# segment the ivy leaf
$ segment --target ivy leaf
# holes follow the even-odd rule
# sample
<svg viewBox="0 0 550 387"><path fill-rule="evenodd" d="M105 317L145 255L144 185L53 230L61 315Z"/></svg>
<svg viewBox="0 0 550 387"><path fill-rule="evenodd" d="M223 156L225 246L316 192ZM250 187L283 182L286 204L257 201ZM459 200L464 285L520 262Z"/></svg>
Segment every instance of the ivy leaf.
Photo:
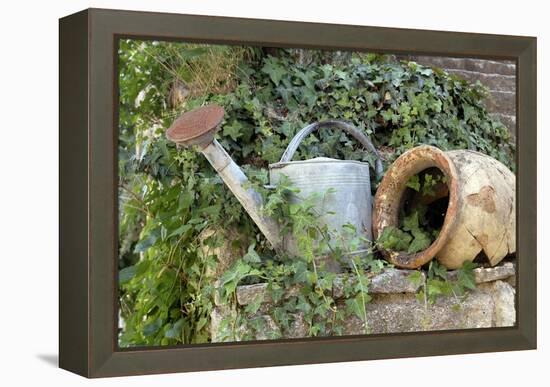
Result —
<svg viewBox="0 0 550 387"><path fill-rule="evenodd" d="M435 299L436 296L443 294L442 287L442 281L438 280L432 280L428 282L427 290L428 288L428 294L430 298Z"/></svg>
<svg viewBox="0 0 550 387"><path fill-rule="evenodd" d="M119 271L119 285L123 285L131 280L136 274L137 270L136 266L129 266Z"/></svg>
<svg viewBox="0 0 550 387"><path fill-rule="evenodd" d="M312 311L312 307L311 305L304 296L300 295L296 304L296 310L302 312L306 315L307 315Z"/></svg>
<svg viewBox="0 0 550 387"><path fill-rule="evenodd" d="M422 75L427 76L427 77L432 75L433 71L431 68L422 66L419 65L418 68L417 72Z"/></svg>
<svg viewBox="0 0 550 387"><path fill-rule="evenodd" d="M447 277L447 270L445 266L439 264L435 261L432 261L433 265L431 268L433 271L433 273L443 279L446 279Z"/></svg>
<svg viewBox="0 0 550 387"><path fill-rule="evenodd" d="M287 137L291 137L296 133L296 129L293 125L293 124L288 121L284 121L281 126L279 130Z"/></svg>
<svg viewBox="0 0 550 387"><path fill-rule="evenodd" d="M410 177L406 185L408 187L413 189L418 192L420 191L420 180L418 175L412 175L414 176Z"/></svg>
<svg viewBox="0 0 550 387"><path fill-rule="evenodd" d="M364 314L363 301L363 297L366 303L370 301L370 295L363 293L364 294L359 293L353 298L345 300L346 305L346 309L348 313L356 315L359 319L364 320L365 316Z"/></svg>
<svg viewBox="0 0 550 387"><path fill-rule="evenodd" d="M135 245L134 250L135 253L139 253L143 252L155 244L159 238L160 234L160 228L159 228L156 233L152 231L148 234Z"/></svg>
<svg viewBox="0 0 550 387"><path fill-rule="evenodd" d="M284 67L278 64L274 57L270 57L265 60L265 63L261 70L263 72L269 75L271 80L275 86L278 86L283 76L288 71Z"/></svg>
<svg viewBox="0 0 550 387"><path fill-rule="evenodd" d="M374 260L370 263L371 271L372 272L376 274L381 272L385 265L386 265L386 261L379 259L375 259L377 260Z"/></svg>
<svg viewBox="0 0 550 387"><path fill-rule="evenodd" d="M158 318L157 318L143 327L143 335L147 337L147 336L151 336L158 332L159 330L162 326L162 319Z"/></svg>
<svg viewBox="0 0 550 387"><path fill-rule="evenodd" d="M419 231L418 231L414 233L415 236L413 240L410 244L407 251L409 253L416 253L425 249L430 246L431 242L431 240L428 235L427 233Z"/></svg>
<svg viewBox="0 0 550 387"><path fill-rule="evenodd" d="M193 204L194 198L194 194L190 191L182 191L179 196L178 201L178 210L187 209Z"/></svg>
<svg viewBox="0 0 550 387"><path fill-rule="evenodd" d="M459 284L466 288L471 289L475 289L476 286L475 281L475 276L473 270L478 266L471 261L465 261L460 269L458 269L458 280Z"/></svg>
<svg viewBox="0 0 550 387"><path fill-rule="evenodd" d="M245 262L252 263L260 263L261 259L257 252L255 250L255 243L252 243L248 248L248 252L244 255L243 259Z"/></svg>
<svg viewBox="0 0 550 387"><path fill-rule="evenodd" d="M240 281L244 278L249 275L253 275L257 274L257 271L252 270L251 266L243 261L244 260L239 260L227 271L223 274L220 280L221 287L220 290L224 290L220 294L222 298L226 295L233 294L235 291Z"/></svg>
<svg viewBox="0 0 550 387"><path fill-rule="evenodd" d="M411 235L393 226L387 226L383 231L379 238L378 237L377 243L387 250L400 251L406 251L408 248L412 239Z"/></svg>
<svg viewBox="0 0 550 387"><path fill-rule="evenodd" d="M314 81L313 76L314 78L315 73L309 71L305 73L302 71L297 71L296 74L299 78L303 81L306 88L311 90L312 92L314 89Z"/></svg>
<svg viewBox="0 0 550 387"><path fill-rule="evenodd" d="M391 110L393 109L387 109L389 110L385 110L380 113L384 120L388 122L391 121L394 114L395 113ZM388 95L390 94L388 93L387 93Z"/></svg>
<svg viewBox="0 0 550 387"><path fill-rule="evenodd" d="M323 277L319 279L318 284L320 289L327 291L328 289L328 291L332 290L334 281L336 277L336 274L331 272L327 272Z"/></svg>
<svg viewBox="0 0 550 387"><path fill-rule="evenodd" d="M262 294L258 294L251 303L248 304L245 309L245 313L251 314L255 314L259 309L262 304L264 299L264 295Z"/></svg>
<svg viewBox="0 0 550 387"><path fill-rule="evenodd" d="M404 217L403 222L403 229L407 231L411 232L414 238L408 247L407 250L408 253L415 253L423 250L427 248L432 242L428 233L421 229L419 225L419 214L418 210L414 210L409 216Z"/></svg>
<svg viewBox="0 0 550 387"><path fill-rule="evenodd" d="M180 318L166 331L164 335L166 338L173 339L177 339L181 337L182 329L182 327L184 323L184 319Z"/></svg>
<svg viewBox="0 0 550 387"><path fill-rule="evenodd" d="M229 136L233 141L237 141L243 134L241 131L242 128L243 130L243 126L239 121L235 120L229 124L224 125L223 134L225 136Z"/></svg>
<svg viewBox="0 0 550 387"><path fill-rule="evenodd" d="M209 206L200 209L201 213L211 216L218 216L221 210L221 204L217 204Z"/></svg>
<svg viewBox="0 0 550 387"><path fill-rule="evenodd" d="M434 192L433 187L437 184L438 180L438 178L434 178L431 174L425 174L422 189L422 194L425 196L433 196Z"/></svg>
<svg viewBox="0 0 550 387"><path fill-rule="evenodd" d="M282 288L278 283L274 282L269 282L267 288L269 292L269 293L272 300L275 304L279 302L283 297L285 293L285 289Z"/></svg>
<svg viewBox="0 0 550 387"><path fill-rule="evenodd" d="M403 222L403 229L406 231L415 231L419 230L418 212L417 211L413 211L409 216L404 217Z"/></svg>
<svg viewBox="0 0 550 387"><path fill-rule="evenodd" d="M301 102L302 102L306 104L309 108L312 108L315 104L317 101L317 97L318 99L317 93L313 90L309 89L305 89L302 91Z"/></svg>
<svg viewBox="0 0 550 387"><path fill-rule="evenodd" d="M414 272L408 275L408 279L414 286L418 287L423 284L424 280L424 278L421 272L422 271L416 270Z"/></svg>
<svg viewBox="0 0 550 387"><path fill-rule="evenodd" d="M167 238L169 238L173 236L179 236L190 230L192 227L192 226L188 224L184 224L169 234Z"/></svg>
<svg viewBox="0 0 550 387"><path fill-rule="evenodd" d="M313 336L313 337L317 336L321 328L319 324L312 324L309 330L309 335Z"/></svg>
<svg viewBox="0 0 550 387"><path fill-rule="evenodd" d="M293 263L294 276L293 277L296 283L309 283L309 273L307 265L304 261L299 260Z"/></svg>

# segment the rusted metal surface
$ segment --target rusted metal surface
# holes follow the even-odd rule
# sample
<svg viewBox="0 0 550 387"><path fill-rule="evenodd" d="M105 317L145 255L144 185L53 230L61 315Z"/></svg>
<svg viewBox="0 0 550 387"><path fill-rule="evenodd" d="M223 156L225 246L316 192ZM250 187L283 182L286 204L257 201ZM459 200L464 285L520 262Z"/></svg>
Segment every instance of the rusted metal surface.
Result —
<svg viewBox="0 0 550 387"><path fill-rule="evenodd" d="M183 114L170 126L166 133L168 139L179 144L186 145L200 145L204 146L211 142L219 124L222 122L224 114L223 107L216 105L208 105Z"/></svg>
<svg viewBox="0 0 550 387"><path fill-rule="evenodd" d="M224 109L216 105L209 105L183 114L171 125L166 134L168 139L184 146L199 145L203 154L248 213L275 250L282 251L282 239L277 221L262 214L263 201L261 195L251 188L245 188L248 180L243 172L214 137L223 119Z"/></svg>
<svg viewBox="0 0 550 387"><path fill-rule="evenodd" d="M375 237L379 236L386 226L398 226L400 210L409 178L428 168L437 167L447 178L449 201L443 225L438 237L426 250L413 254L405 252L383 251L383 255L398 267L409 268L418 268L435 257L448 268L454 269L460 267L464 261L471 261L482 251L486 254L490 263L495 266L507 254L515 252L515 175L501 163L486 155L477 152L462 150L444 152L432 146L420 146L406 152L396 160L388 170L377 191L374 202L373 229ZM445 190L441 190L438 194L445 194Z"/></svg>

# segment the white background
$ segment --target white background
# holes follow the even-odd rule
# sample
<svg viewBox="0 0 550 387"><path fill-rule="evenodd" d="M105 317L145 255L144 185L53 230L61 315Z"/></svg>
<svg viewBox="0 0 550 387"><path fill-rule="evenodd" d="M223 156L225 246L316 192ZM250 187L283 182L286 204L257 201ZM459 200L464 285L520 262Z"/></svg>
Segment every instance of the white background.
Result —
<svg viewBox="0 0 550 387"><path fill-rule="evenodd" d="M33 385L76 386L80 385L185 386L255 385L266 386L322 385L345 386L351 385L462 386L466 385L527 386L548 385L548 336L548 305L549 264L545 262L549 228L549 192L545 168L549 161L549 139L542 129L548 124L549 76L542 71L550 62L549 12L544 9L544 1L493 2L461 0L425 2L417 1L295 1L278 0L256 1L191 1L145 0L119 1L5 1L1 2L0 91L0 352L0 383L4 386ZM539 216L538 302L539 350L533 351L314 365L88 380L57 368L58 257L58 18L88 7L112 8L304 21L538 36L538 116Z"/></svg>

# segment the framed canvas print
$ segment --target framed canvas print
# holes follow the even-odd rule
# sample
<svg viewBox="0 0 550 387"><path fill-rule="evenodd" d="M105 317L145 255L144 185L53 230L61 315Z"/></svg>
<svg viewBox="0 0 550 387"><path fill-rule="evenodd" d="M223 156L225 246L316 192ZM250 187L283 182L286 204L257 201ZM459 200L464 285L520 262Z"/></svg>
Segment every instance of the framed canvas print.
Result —
<svg viewBox="0 0 550 387"><path fill-rule="evenodd" d="M84 376L96 377L531 349L536 348L536 38L526 37L91 9L60 19L60 367Z"/></svg>

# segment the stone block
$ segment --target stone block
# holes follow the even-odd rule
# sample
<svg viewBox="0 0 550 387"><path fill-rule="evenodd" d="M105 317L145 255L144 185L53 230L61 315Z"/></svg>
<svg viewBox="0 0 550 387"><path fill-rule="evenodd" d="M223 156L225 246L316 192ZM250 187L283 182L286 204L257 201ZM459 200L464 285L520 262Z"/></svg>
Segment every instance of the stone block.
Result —
<svg viewBox="0 0 550 387"><path fill-rule="evenodd" d="M398 56L398 59L410 60L424 65L441 68L447 70L463 70L491 74L497 74L502 75L515 76L516 72L516 67L514 61L499 61L479 59L469 58L456 58L448 57L426 56Z"/></svg>
<svg viewBox="0 0 550 387"><path fill-rule="evenodd" d="M389 294L374 294L372 300L367 305L367 325L355 315L348 317L344 323L343 335L379 334L409 332L431 331L455 329L467 329L515 326L515 289L504 281L498 280L493 282L480 284L476 289L468 293L463 300L452 296L438 298L434 305L417 300L416 295L411 293ZM255 336L255 340L263 340L276 337L281 337L281 330L269 314L260 314L249 318L263 318L265 328ZM306 337L308 333L308 325L301 315L296 315L289 331L285 334L283 338L293 338ZM219 307L214 310L212 318L212 336L214 341L219 338L215 329L220 325L219 320L233 312L228 308ZM342 299L338 304L339 309L345 307ZM237 330L243 333L244 327L237 327Z"/></svg>
<svg viewBox="0 0 550 387"><path fill-rule="evenodd" d="M487 74L483 73L464 70L457 70L447 69L447 72L465 80L472 84L478 81L480 82L492 92L494 91L498 91L515 92L516 88L516 80L515 76L510 75L492 74Z"/></svg>
<svg viewBox="0 0 550 387"><path fill-rule="evenodd" d="M427 305L417 300L415 295L409 294L375 295L367 307L367 322L370 333L387 333L410 332L456 329L467 329L511 326L515 325L515 316L514 289L504 281L497 281L489 283L483 283L474 290L468 293L465 299L461 301L453 297L441 297L432 305ZM346 319L344 333L348 335L363 334L363 322L355 316Z"/></svg>
<svg viewBox="0 0 550 387"><path fill-rule="evenodd" d="M420 285L415 285L409 278L410 275L416 271L414 270L408 270L389 268L380 273L375 275L370 278L369 289L369 294L405 293L416 293ZM344 297L344 287L345 281L355 281L355 277L347 275L339 275L333 283L333 298L338 299ZM425 279L425 273L421 272L422 279Z"/></svg>
<svg viewBox="0 0 550 387"><path fill-rule="evenodd" d="M260 283L251 285L239 286L236 291L237 300L238 304L242 306L247 305L255 301L259 297L263 298L263 303L273 303L269 295L267 287L267 283ZM287 288L283 296L283 300L296 295L297 295L300 289L298 285Z"/></svg>
<svg viewBox="0 0 550 387"><path fill-rule="evenodd" d="M509 130L511 134L515 136L516 134L516 117L515 115L511 115L500 113L490 113L491 117L500 121Z"/></svg>
<svg viewBox="0 0 550 387"><path fill-rule="evenodd" d="M491 282L499 280L503 280L515 275L515 266L513 262L505 262L493 267L482 267L474 269L473 272L476 284ZM447 278L450 280L456 280L458 276L458 271L454 270L447 273Z"/></svg>
<svg viewBox="0 0 550 387"><path fill-rule="evenodd" d="M512 92L496 91L491 91L489 97L484 100L485 105L488 111L492 113L498 113L502 114L516 116L516 93Z"/></svg>
<svg viewBox="0 0 550 387"><path fill-rule="evenodd" d="M228 230L221 228L212 228L205 229L199 236L200 250L206 257L211 255L216 257L217 262L215 268L207 267L206 277L217 279L239 258L243 256L245 252L245 243L244 236L235 229ZM216 239L219 241L215 247L210 247L208 241L215 244Z"/></svg>
<svg viewBox="0 0 550 387"><path fill-rule="evenodd" d="M499 327L514 326L516 321L515 298L515 290L508 282L502 281L496 281L490 284L493 286L492 293L494 305L494 309L495 317L494 326Z"/></svg>
<svg viewBox="0 0 550 387"><path fill-rule="evenodd" d="M515 278L515 264L511 262L503 262L499 266L473 269L477 288L468 292L464 298L458 298L453 296L439 297L434 304L427 304L417 298L418 288L408 278L415 270L388 268L370 278L370 293L372 300L366 305L367 315L367 324L356 316L350 316L344 321L342 334L347 335L411 332L456 329L466 329L513 326L516 320L515 299L515 289L511 284ZM309 325L301 312L293 315L290 329L283 333L270 314L273 305L267 291L267 284L244 285L237 288L237 306L217 305L212 313L211 331L213 342L226 341L229 336L234 341L245 339L264 340L278 338L294 338L307 337L309 333ZM264 301L257 313L252 316L246 316L247 321L260 320L263 328L251 338L244 325L233 327L234 333L230 336L219 331L225 317L237 318L237 310L255 301L258 297L262 297ZM338 308L345 308L345 301L343 288L346 280L355 280L348 275L341 274L334 280L333 293ZM287 290L283 297L287 298L298 294L300 287L294 286ZM457 277L457 271L448 271L448 278L453 279ZM421 272L424 279L426 273Z"/></svg>

